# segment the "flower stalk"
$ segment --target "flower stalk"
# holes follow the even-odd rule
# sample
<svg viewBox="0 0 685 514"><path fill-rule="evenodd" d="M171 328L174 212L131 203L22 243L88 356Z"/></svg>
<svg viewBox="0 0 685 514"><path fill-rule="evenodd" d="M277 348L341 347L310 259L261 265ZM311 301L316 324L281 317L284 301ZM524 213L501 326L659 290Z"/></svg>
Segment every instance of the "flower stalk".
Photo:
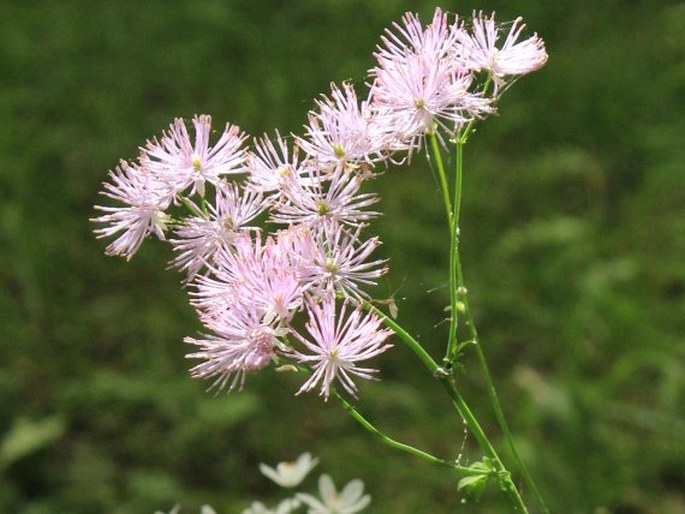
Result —
<svg viewBox="0 0 685 514"><path fill-rule="evenodd" d="M431 463L450 468L455 471L467 475L475 475L482 473L471 468L459 465L437 457L429 453L414 447L405 443L400 442L386 435L361 414L352 404L335 390L334 394L341 404L344 410L354 418L361 426L372 434L384 444L392 448L409 454Z"/></svg>
<svg viewBox="0 0 685 514"><path fill-rule="evenodd" d="M497 452L475 416L455 386L452 374L440 367L415 339L392 319L373 306L369 307L382 317L383 322L397 334L434 377L439 381L449 397L452 404L478 442L481 448L494 465L493 473L497 476L502 488L509 497L516 512L528 513L528 511L518 490L513 482L510 474L505 467Z"/></svg>

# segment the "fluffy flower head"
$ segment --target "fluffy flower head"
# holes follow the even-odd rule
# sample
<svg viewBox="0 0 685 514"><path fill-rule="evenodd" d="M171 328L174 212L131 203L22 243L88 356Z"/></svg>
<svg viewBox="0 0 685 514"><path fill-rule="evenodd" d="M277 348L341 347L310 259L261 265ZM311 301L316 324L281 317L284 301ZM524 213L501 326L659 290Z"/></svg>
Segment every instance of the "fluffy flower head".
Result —
<svg viewBox="0 0 685 514"><path fill-rule="evenodd" d="M504 82L504 77L523 75L539 69L546 63L548 58L543 40L535 34L526 39L518 41L525 27L520 17L513 21L502 44L498 47L498 42L503 26L496 23L494 12L489 18L480 11L477 15L474 11L472 21L472 29L470 34L464 33L460 34L460 42L464 48L465 65L476 71L485 70L492 73L496 86L501 86Z"/></svg>
<svg viewBox="0 0 685 514"><path fill-rule="evenodd" d="M109 171L110 181L103 184L104 190L102 194L123 204L118 206L94 206L98 210L103 211L105 214L89 221L105 225L96 229L95 233L98 238L119 235L106 249L107 255L120 255L129 259L137 252L146 236L151 233L163 240L169 219L165 212L169 205L171 196L168 189L138 165L122 161L114 171Z"/></svg>
<svg viewBox="0 0 685 514"><path fill-rule="evenodd" d="M318 110L309 113L309 123L305 128L307 137L298 139L298 144L313 160L317 169L331 169L338 170L348 166L359 166L383 159L382 149L386 146L386 142L381 138L379 133L372 130L369 123L370 115L366 101L359 104L356 93L350 84L344 82L341 88L331 83L331 98L324 96L317 103Z"/></svg>
<svg viewBox="0 0 685 514"><path fill-rule="evenodd" d="M295 332L295 337L305 346L307 353L293 350L293 355L298 361L309 364L313 370L313 374L301 387L298 394L320 386L320 395L327 399L334 381L338 381L347 392L353 395L356 393L356 386L352 379L353 376L371 380L376 370L358 366L358 362L365 361L386 351L391 346L383 342L393 333L389 330L380 328L381 320L372 313L364 314L360 307L350 309L349 303L344 303L338 314L334 299L328 296L319 303L311 302L308 306L309 321L306 325L311 341Z"/></svg>
<svg viewBox="0 0 685 514"><path fill-rule="evenodd" d="M420 139L425 133L437 131L453 134L459 126L492 111L488 100L469 90L473 80L473 72L462 65L457 45L457 41L464 30L462 25L456 20L450 25L447 15L438 9L431 23L424 30L417 16L410 14L405 15L402 25L394 24L394 30L387 30L375 55L378 65L370 71L371 79L370 102L376 113L377 123L386 127L386 132L394 131L398 140L405 143L410 152L420 145Z"/></svg>
<svg viewBox="0 0 685 514"><path fill-rule="evenodd" d="M248 154L246 168L248 172L248 188L262 192L273 192L277 194L284 186L293 181L302 181L307 169L300 160L299 155L300 148L296 144L292 146L277 131L274 140L265 135L259 139L255 140L254 151Z"/></svg>
<svg viewBox="0 0 685 514"><path fill-rule="evenodd" d="M191 369L191 375L195 378L216 378L211 387L220 390L228 387L228 391L242 387L246 373L256 371L268 365L274 357L279 344L278 338L288 330L275 328L263 321L264 314L248 305L244 306L237 305L219 314L214 313L202 317L205 324L213 333L202 338L185 337L185 342L200 347L200 351L187 355L188 358L200 359L204 361Z"/></svg>
<svg viewBox="0 0 685 514"><path fill-rule="evenodd" d="M227 124L219 139L214 144L210 144L211 116L207 115L194 116L192 121L195 132L195 139L191 139L184 120L180 118L175 119L161 139L148 141L141 156L141 163L158 177L160 181L170 184L176 192L181 192L192 185L191 195L196 192L203 196L205 191L205 182L216 184L223 175L243 172L243 163L245 159L245 150L241 147L246 137L236 125Z"/></svg>

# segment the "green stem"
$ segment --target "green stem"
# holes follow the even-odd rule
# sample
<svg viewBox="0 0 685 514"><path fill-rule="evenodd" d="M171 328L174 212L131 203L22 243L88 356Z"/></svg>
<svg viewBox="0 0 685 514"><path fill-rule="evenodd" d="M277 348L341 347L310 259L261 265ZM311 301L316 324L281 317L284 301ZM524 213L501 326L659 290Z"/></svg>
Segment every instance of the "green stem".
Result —
<svg viewBox="0 0 685 514"><path fill-rule="evenodd" d="M449 195L449 187L443 163L438 141L435 132L433 132L428 134L431 144L432 153L435 161L439 176L445 210L449 225L450 233L452 230L452 207Z"/></svg>
<svg viewBox="0 0 685 514"><path fill-rule="evenodd" d="M461 265L459 262L459 271L460 285L459 289L462 302L464 306L464 313L466 320L465 324L469 332L470 337L475 343L477 359L486 384L487 392L489 399L495 413L499 425L506 439L511 452L522 475L525 483L529 487L544 514L549 514L548 508L532 476L517 450L509 427L505 417L503 411L484 353L473 319L468 299L467 291L463 284L463 276L461 270Z"/></svg>
<svg viewBox="0 0 685 514"><path fill-rule="evenodd" d="M435 375L440 373L441 369L433 359L419 343L397 323L392 318L388 316L382 311L368 302L364 302L363 306L377 315L383 320L384 324L393 330L408 346L431 373ZM445 374L444 369L441 373Z"/></svg>
<svg viewBox="0 0 685 514"><path fill-rule="evenodd" d="M506 419L485 357L471 312L471 307L468 300L468 292L464 283L464 276L461 266L461 257L459 253L459 211L461 199L461 186L463 163L463 154L464 146L474 127L473 119L456 138L456 149L457 161L454 198L454 207L455 211L453 233L455 237L450 248L450 283L457 295L457 301L463 305L463 311L469 336L476 346L476 355L487 390L489 399L500 427L523 478L544 514L549 514L549 510L528 468L519 455ZM455 328L454 339L450 339L448 346L452 351L456 351L456 325ZM453 361L455 353L448 354L449 362ZM484 89L486 91L490 81L489 77ZM452 278L456 281L453 287Z"/></svg>
<svg viewBox="0 0 685 514"><path fill-rule="evenodd" d="M500 485L511 501L515 511L527 514L528 510L521 496L510 475L490 441L475 417L464 400L459 393L450 376L439 376L438 379L450 397L453 404L465 421L486 455L495 466L495 474L499 477Z"/></svg>
<svg viewBox="0 0 685 514"><path fill-rule="evenodd" d="M456 159L453 213L451 220L450 233L450 247L449 270L451 309L450 327L447 348L444 360L445 364L451 366L455 358L457 346L458 312L458 298L457 294L458 280L459 239L459 226L462 190L463 162L463 151L464 141L460 139L456 140Z"/></svg>
<svg viewBox="0 0 685 514"><path fill-rule="evenodd" d="M443 361L447 368L451 366L457 343L456 335L458 322L456 286L456 274L454 262L458 237L458 226L461 198L461 175L462 163L461 154L458 149L457 160L457 179L455 183L454 202L450 200L449 183L447 179L436 134L431 132L429 136L432 153L438 171L450 237L450 263L449 272L450 310L450 323L447 349Z"/></svg>
<svg viewBox="0 0 685 514"><path fill-rule="evenodd" d="M205 217L202 212L198 210L197 206L186 197L181 195L177 195L177 197L181 202L190 212L193 216L202 218Z"/></svg>
<svg viewBox="0 0 685 514"><path fill-rule="evenodd" d="M434 464L448 467L458 472L469 475L473 475L482 474L482 472L477 470L452 463L434 456L424 451L404 443L395 440L383 433L370 422L351 404L341 395L335 390L334 394L341 403L344 410L350 414L362 427L374 435L383 443L393 448L413 455Z"/></svg>
<svg viewBox="0 0 685 514"><path fill-rule="evenodd" d="M449 396L454 407L464 420L485 453L495 465L495 473L498 477L500 484L509 497L516 512L527 513L528 511L519 493L499 456L475 417L453 383L451 375L441 368L437 364L432 358L415 339L398 324L384 313L366 301L364 306L381 317L384 323L396 333L407 345L411 349L432 375L438 379Z"/></svg>
<svg viewBox="0 0 685 514"><path fill-rule="evenodd" d="M450 252L450 287L457 296L457 302L461 302L466 321L465 323L471 339L475 344L478 362L485 381L489 400L494 410L499 425L507 441L513 456L523 476L525 483L531 490L542 510L545 514L549 512L532 476L517 451L496 390L477 332L472 316L464 281L459 250L459 226L463 168L463 149L474 126L473 120L456 136L456 163L455 176L454 211ZM457 322L450 326L450 338L448 344L448 353L445 359L445 363L452 363L455 357L457 343L456 334ZM484 92L488 88L490 81L490 76L484 87ZM458 314L455 310L452 317L456 319Z"/></svg>

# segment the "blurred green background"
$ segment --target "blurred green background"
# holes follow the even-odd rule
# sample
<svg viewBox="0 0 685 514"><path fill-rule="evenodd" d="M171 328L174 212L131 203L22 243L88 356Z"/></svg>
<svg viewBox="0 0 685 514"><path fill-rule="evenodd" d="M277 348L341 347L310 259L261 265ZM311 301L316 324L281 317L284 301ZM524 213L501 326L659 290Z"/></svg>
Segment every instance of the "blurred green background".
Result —
<svg viewBox="0 0 685 514"><path fill-rule="evenodd" d="M175 272L164 270L171 251L153 240L131 262L105 257L88 221L107 171L178 117L210 112L219 125L228 120L254 135L275 129L298 132L315 97L333 81L350 79L361 88L381 31L408 9L429 20L434 2L397 0L215 0L181 1L0 0L0 391L0 513L151 513L181 503L189 513L210 502L219 514L240 512L252 499L271 500L280 492L256 471L258 462L274 463L310 450L338 483L361 477L373 496L372 513L508 512L500 494L492 488L478 504L459 504L455 477L377 444L331 401L325 404L314 396L292 397L299 385L297 377L266 372L249 378L245 392L215 398L188 377L183 337L200 329ZM440 1L442 8L467 15L474 9L496 10L501 21L520 16L545 39L550 57L547 67L515 84L500 103L500 115L483 123L467 147L462 230L463 261L479 329L516 440L553 512L606 514L685 513L685 20L685 2L613 0ZM424 159L416 158L411 168L392 169L374 183L384 215L371 229L381 236L392 269L376 296L396 296L401 320L439 358L445 334L447 240L435 179ZM455 458L464 444L464 463L482 457L440 391L400 343L379 362L382 381L362 386L360 408L391 435L448 458ZM467 353L458 382L489 433L504 448L472 353Z"/></svg>

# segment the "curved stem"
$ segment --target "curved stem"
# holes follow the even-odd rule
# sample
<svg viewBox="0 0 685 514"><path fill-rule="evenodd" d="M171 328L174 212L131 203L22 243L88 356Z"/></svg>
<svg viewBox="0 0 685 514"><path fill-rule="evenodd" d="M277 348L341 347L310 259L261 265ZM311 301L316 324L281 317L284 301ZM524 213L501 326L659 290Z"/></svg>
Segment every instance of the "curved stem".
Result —
<svg viewBox="0 0 685 514"><path fill-rule="evenodd" d="M370 422L351 404L341 395L335 390L334 394L341 403L344 410L350 414L362 427L374 435L383 443L393 448L413 455L431 463L447 467L464 474L471 475L482 474L482 472L474 469L458 465L439 458L419 449L391 438L383 433Z"/></svg>
<svg viewBox="0 0 685 514"><path fill-rule="evenodd" d="M420 344L418 341L417 341L396 322L382 311L370 303L365 301L363 305L365 308L373 312L383 320L384 324L393 330L405 343L414 353L429 371L434 375L440 373L441 369L433 359Z"/></svg>
<svg viewBox="0 0 685 514"><path fill-rule="evenodd" d="M438 379L449 396L452 404L470 429L484 452L496 466L495 473L498 477L502 488L510 498L516 512L528 513L518 490L514 484L502 461L475 417L453 383L451 375L441 368L414 338L397 323L377 308L365 301L364 306L381 317L384 323L396 333L408 346L431 373Z"/></svg>
<svg viewBox="0 0 685 514"><path fill-rule="evenodd" d="M454 202L454 214L452 218L452 236L450 250L450 287L457 298L453 305L459 304L465 317L465 324L471 340L475 343L478 362L485 381L489 400L494 410L499 425L507 441L508 445L526 484L531 490L542 510L545 514L549 512L532 476L519 455L514 443L512 435L502 409L472 317L463 275L459 250L459 225L462 188L463 164L463 149L474 127L473 120L456 136L456 160ZM448 351L444 361L448 364L452 364L456 356L457 342L456 332L458 312L453 310L453 322L450 327ZM484 87L484 92L488 88L490 81L490 76Z"/></svg>

